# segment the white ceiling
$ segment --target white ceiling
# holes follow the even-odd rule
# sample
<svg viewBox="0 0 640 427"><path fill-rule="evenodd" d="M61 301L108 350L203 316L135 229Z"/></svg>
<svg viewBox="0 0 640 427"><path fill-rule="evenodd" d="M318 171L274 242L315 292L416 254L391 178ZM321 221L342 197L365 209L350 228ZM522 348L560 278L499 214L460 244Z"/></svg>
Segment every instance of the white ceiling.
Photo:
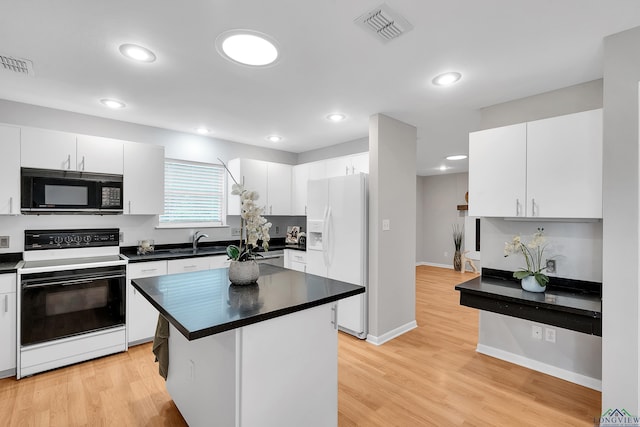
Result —
<svg viewBox="0 0 640 427"><path fill-rule="evenodd" d="M0 54L33 60L35 72L34 78L0 70L0 98L192 133L198 125L212 129L211 137L296 152L303 152L368 136L368 116L380 112L418 127L417 171L422 175L434 174L449 154L466 153L468 132L478 127L479 108L600 78L602 77L603 37L640 25L640 0L387 0L386 4L406 18L415 28L385 45L354 23L354 19L381 4L381 0L138 0L132 1L4 0L0 17ZM277 39L282 57L275 66L256 69L239 66L222 58L215 50L215 39L221 32L240 28L256 30ZM121 56L117 48L124 43L140 44L154 51L158 60L150 64L138 64ZM449 69L461 72L464 79L450 88L432 86L432 77ZM110 111L97 102L102 98L117 98L128 104L125 110ZM325 116L337 110L349 116L343 123L330 123ZM270 133L284 136L278 145L265 140ZM464 160L448 172L466 170Z"/></svg>

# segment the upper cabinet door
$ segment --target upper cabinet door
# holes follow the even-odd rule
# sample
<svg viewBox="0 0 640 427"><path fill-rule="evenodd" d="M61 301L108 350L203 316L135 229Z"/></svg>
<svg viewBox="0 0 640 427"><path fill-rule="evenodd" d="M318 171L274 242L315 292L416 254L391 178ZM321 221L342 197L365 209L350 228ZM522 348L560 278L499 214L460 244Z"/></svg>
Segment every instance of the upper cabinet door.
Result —
<svg viewBox="0 0 640 427"><path fill-rule="evenodd" d="M259 198L256 202L258 206L266 207L264 213L268 213L267 180L267 162L250 159L233 159L228 162L229 169L234 178L239 183L244 183L244 188L249 191L254 191L258 192ZM227 211L228 215L240 215L240 199L238 195L232 195L231 190L234 183L230 176L228 179L228 202Z"/></svg>
<svg viewBox="0 0 640 427"><path fill-rule="evenodd" d="M22 127L21 132L21 166L35 168L61 170L76 170L76 135L68 133L35 128Z"/></svg>
<svg viewBox="0 0 640 427"><path fill-rule="evenodd" d="M362 153L350 156L351 166L351 174L364 173L369 173L369 152L364 152Z"/></svg>
<svg viewBox="0 0 640 427"><path fill-rule="evenodd" d="M506 217L512 217L525 216L526 208L526 123L514 125L470 133L469 140L469 216Z"/></svg>
<svg viewBox="0 0 640 427"><path fill-rule="evenodd" d="M307 212L307 184L309 177L309 171L308 164L302 164L300 165L293 166L292 171L292 215L306 216Z"/></svg>
<svg viewBox="0 0 640 427"><path fill-rule="evenodd" d="M265 214L274 215L291 215L291 192L292 170L292 166L286 164L274 163L268 163L267 172L267 197L268 205L265 210Z"/></svg>
<svg viewBox="0 0 640 427"><path fill-rule="evenodd" d="M123 181L124 203L123 208L125 214L154 215L164 213L164 147L158 145L127 142L124 145L124 168Z"/></svg>
<svg viewBox="0 0 640 427"><path fill-rule="evenodd" d="M76 158L78 171L123 175L123 141L107 138L83 135L77 136L77 154Z"/></svg>
<svg viewBox="0 0 640 427"><path fill-rule="evenodd" d="M0 185L0 214L5 215L20 214L20 128L16 127L0 125L0 181L3 185Z"/></svg>
<svg viewBox="0 0 640 427"><path fill-rule="evenodd" d="M527 123L527 216L559 218L602 218L602 109L572 114Z"/></svg>

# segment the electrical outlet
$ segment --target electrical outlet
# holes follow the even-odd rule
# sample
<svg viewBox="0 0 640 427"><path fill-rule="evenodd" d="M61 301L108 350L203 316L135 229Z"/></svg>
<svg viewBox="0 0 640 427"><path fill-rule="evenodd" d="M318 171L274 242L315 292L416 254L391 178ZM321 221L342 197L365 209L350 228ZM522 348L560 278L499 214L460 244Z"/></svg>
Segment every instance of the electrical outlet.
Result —
<svg viewBox="0 0 640 427"><path fill-rule="evenodd" d="M240 228L231 228L231 236L240 236L241 230Z"/></svg>
<svg viewBox="0 0 640 427"><path fill-rule="evenodd" d="M553 343L557 342L556 341L556 330L552 328L546 328L544 329L545 335L545 341Z"/></svg>
<svg viewBox="0 0 640 427"><path fill-rule="evenodd" d="M555 273L556 271L556 261L552 259L548 259L547 261L546 259L546 272L551 273Z"/></svg>
<svg viewBox="0 0 640 427"><path fill-rule="evenodd" d="M124 242L124 233L125 232L121 231L119 233L119 242L122 243Z"/></svg>
<svg viewBox="0 0 640 427"><path fill-rule="evenodd" d="M0 248L9 248L10 246L10 236L0 236Z"/></svg>
<svg viewBox="0 0 640 427"><path fill-rule="evenodd" d="M534 339L541 340L542 338L542 327L537 325L532 325L532 338Z"/></svg>
<svg viewBox="0 0 640 427"><path fill-rule="evenodd" d="M444 255L445 259L446 258L450 255L449 254L446 250L443 255Z"/></svg>
<svg viewBox="0 0 640 427"><path fill-rule="evenodd" d="M383 219L382 222L382 230L385 231L389 231L390 229L390 220L388 219Z"/></svg>
<svg viewBox="0 0 640 427"><path fill-rule="evenodd" d="M275 227L275 233L277 236L280 232L279 227L277 224Z"/></svg>

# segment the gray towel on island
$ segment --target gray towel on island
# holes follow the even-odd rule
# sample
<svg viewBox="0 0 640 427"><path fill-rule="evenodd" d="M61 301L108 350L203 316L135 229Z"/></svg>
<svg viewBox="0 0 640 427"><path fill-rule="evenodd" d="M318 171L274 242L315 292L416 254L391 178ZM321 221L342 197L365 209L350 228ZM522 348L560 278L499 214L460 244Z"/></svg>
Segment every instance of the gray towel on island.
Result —
<svg viewBox="0 0 640 427"><path fill-rule="evenodd" d="M160 313L159 315L152 350L155 355L155 361L159 363L159 373L165 380L167 379L169 363L169 350L168 346L169 330L169 323Z"/></svg>

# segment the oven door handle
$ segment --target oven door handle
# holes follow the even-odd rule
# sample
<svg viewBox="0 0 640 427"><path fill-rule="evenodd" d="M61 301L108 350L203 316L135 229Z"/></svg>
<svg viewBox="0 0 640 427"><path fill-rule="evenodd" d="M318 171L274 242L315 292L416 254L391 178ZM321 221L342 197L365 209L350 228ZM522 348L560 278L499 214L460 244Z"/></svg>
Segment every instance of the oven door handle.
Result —
<svg viewBox="0 0 640 427"><path fill-rule="evenodd" d="M110 276L100 276L89 278L73 279L69 279L62 281L56 282L47 281L49 282L41 282L38 280L31 280L27 279L22 281L22 289L37 288L41 287L58 286L68 286L86 283L90 283L99 280L118 278L123 278L127 276L121 275L112 275ZM32 282L34 283L27 283Z"/></svg>

